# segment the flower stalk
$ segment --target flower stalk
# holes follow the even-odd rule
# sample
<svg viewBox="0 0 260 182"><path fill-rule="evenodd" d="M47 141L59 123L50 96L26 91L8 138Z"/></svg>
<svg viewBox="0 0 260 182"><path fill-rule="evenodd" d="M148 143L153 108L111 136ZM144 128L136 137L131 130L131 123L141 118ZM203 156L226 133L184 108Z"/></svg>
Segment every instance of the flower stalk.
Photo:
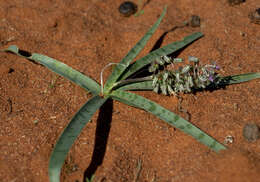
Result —
<svg viewBox="0 0 260 182"><path fill-rule="evenodd" d="M152 74L152 78L153 82L152 84L154 92L158 93L160 92L165 95L178 95L179 92L188 93L195 89L204 89L212 83L217 81L219 77L218 73L215 71L221 69L216 63L201 65L199 63L199 59L190 55L188 59L191 64L186 65L183 67L180 66L178 69L171 70L165 69L165 64L171 64L174 69L176 64L183 61L179 58L173 59L167 56L163 56L153 62L149 68L149 70ZM160 66L164 66L164 70L160 70Z"/></svg>

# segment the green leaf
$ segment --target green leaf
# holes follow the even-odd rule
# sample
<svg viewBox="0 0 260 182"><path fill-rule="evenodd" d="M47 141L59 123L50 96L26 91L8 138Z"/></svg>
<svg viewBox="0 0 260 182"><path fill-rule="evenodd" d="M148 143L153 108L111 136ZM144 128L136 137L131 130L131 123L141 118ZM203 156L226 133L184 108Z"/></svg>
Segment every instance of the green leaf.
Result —
<svg viewBox="0 0 260 182"><path fill-rule="evenodd" d="M143 14L144 14L144 10L141 10L133 15L136 17L137 17Z"/></svg>
<svg viewBox="0 0 260 182"><path fill-rule="evenodd" d="M164 16L166 12L166 7L165 7L162 14L157 21L144 36L129 52L122 60L120 63L116 65L112 73L109 77L104 87L104 89L105 93L109 92L112 88L114 83L117 81L120 76L128 66L133 59L137 56L144 47L159 25ZM123 66L124 65L126 66Z"/></svg>
<svg viewBox="0 0 260 182"><path fill-rule="evenodd" d="M260 72L255 72L257 73L248 73L236 75L230 76L221 77L219 82L218 84L219 86L224 85L236 84L249 81L255 79L260 78Z"/></svg>
<svg viewBox="0 0 260 182"><path fill-rule="evenodd" d="M52 71L64 77L78 85L95 95L98 95L100 91L100 87L98 83L89 77L72 68L65 64L61 62L47 56L35 53L29 53L25 51L19 50L18 46L13 45L8 48L9 49L3 50L7 52L11 52L17 55L34 61L43 65ZM26 54L23 53L26 52Z"/></svg>
<svg viewBox="0 0 260 182"><path fill-rule="evenodd" d="M80 133L84 126L88 123L95 112L104 104L107 99L101 98L101 97L97 95L98 96L94 96L83 105L78 112L74 115L72 119L63 132L59 138L52 152L49 163L49 174L50 182L59 182L61 168L72 145Z"/></svg>
<svg viewBox="0 0 260 182"><path fill-rule="evenodd" d="M86 176L86 181L84 182L94 182L94 180L95 176L93 174L89 180Z"/></svg>
<svg viewBox="0 0 260 182"><path fill-rule="evenodd" d="M171 125L192 136L193 137L216 152L226 149L226 147L214 139L186 120L177 115L170 111L164 108L158 104L143 97L135 94L133 93L126 92L117 90L117 91L112 92L110 96L114 99L122 102L127 104L130 103L158 117L166 122Z"/></svg>
<svg viewBox="0 0 260 182"><path fill-rule="evenodd" d="M135 91L139 90L140 92L140 90L145 91L152 91L153 89L152 82L154 81L150 80L149 81L145 81L134 83L130 83L126 85L120 87L116 90L123 90L128 91L126 90L131 91L129 90Z"/></svg>
<svg viewBox="0 0 260 182"><path fill-rule="evenodd" d="M120 78L120 80L121 80L125 79L138 71L155 60L157 58L164 55L168 55L172 53L181 49L190 44L196 40L202 37L204 35L200 32L197 32L185 37L182 41L174 42L156 50L141 58L130 65Z"/></svg>
<svg viewBox="0 0 260 182"><path fill-rule="evenodd" d="M260 73L258 72L256 73L247 73L243 74L220 77L219 81L215 84L216 88L219 86L224 86L233 84L237 84L250 81L256 79L260 78ZM120 90L129 91L131 90L135 91L140 90L152 91L153 89L152 83L152 79L150 80L146 80L136 83L130 83L122 86L117 89Z"/></svg>

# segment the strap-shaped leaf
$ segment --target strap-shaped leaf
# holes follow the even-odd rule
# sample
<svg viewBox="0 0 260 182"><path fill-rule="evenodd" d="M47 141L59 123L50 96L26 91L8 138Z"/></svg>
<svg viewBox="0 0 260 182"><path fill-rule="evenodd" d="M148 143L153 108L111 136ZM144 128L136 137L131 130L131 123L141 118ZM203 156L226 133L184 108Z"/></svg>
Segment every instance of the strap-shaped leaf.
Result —
<svg viewBox="0 0 260 182"><path fill-rule="evenodd" d="M39 54L35 53L30 54L30 53L25 54L21 54L21 52L25 52L26 51L21 51L17 46L13 45L4 50L4 51L9 52L11 52L17 55L34 61L43 65L52 71L64 77L78 85L95 95L98 95L100 91L100 87L98 83L89 77L72 68L65 64L59 61L44 55Z"/></svg>
<svg viewBox="0 0 260 182"><path fill-rule="evenodd" d="M78 112L74 115L72 119L63 132L59 138L52 152L51 157L49 163L49 174L50 182L59 182L60 180L60 173L62 166L69 151L72 145L80 133L84 126L88 123L95 112L104 104L107 99L102 98L99 96L94 96L83 105Z"/></svg>
<svg viewBox="0 0 260 182"><path fill-rule="evenodd" d="M260 72L255 72L257 73L248 73L236 75L231 76L227 76L220 78L220 80L218 84L219 86L226 85L236 84L249 81L255 79L260 78Z"/></svg>
<svg viewBox="0 0 260 182"><path fill-rule="evenodd" d="M141 58L130 65L120 78L120 80L121 80L125 79L138 71L144 67L149 64L153 61L161 56L168 55L172 53L181 49L190 44L196 40L202 37L204 35L200 32L197 32L185 37L182 41L174 42L156 50Z"/></svg>
<svg viewBox="0 0 260 182"><path fill-rule="evenodd" d="M152 82L154 81L142 81L144 82L132 83L128 84L123 86L117 89L119 90L130 91L130 90L135 91L139 90L140 91L149 91L153 90Z"/></svg>
<svg viewBox="0 0 260 182"><path fill-rule="evenodd" d="M216 83L215 85L216 87L229 85L233 84L237 84L250 81L256 79L260 78L260 72L256 72L258 73L248 73L236 75L234 75L222 77L219 79L218 84ZM130 91L131 90L145 90L149 91L153 90L152 82L152 78L151 80L147 80L135 83L130 83L126 85L119 87L118 90Z"/></svg>
<svg viewBox="0 0 260 182"><path fill-rule="evenodd" d="M114 69L112 73L109 77L104 87L104 91L106 92L110 91L115 81L116 82L120 76L128 66L133 59L137 56L144 47L159 25L164 16L166 12L166 7L165 7L162 14L156 22L144 36L129 52L121 61L120 64L117 64Z"/></svg>
<svg viewBox="0 0 260 182"><path fill-rule="evenodd" d="M226 147L208 135L192 124L186 120L170 111L164 108L158 104L143 97L135 94L133 93L126 92L117 90L117 91L112 92L110 96L114 99L127 104L130 103L135 106L144 110L156 116L173 126L190 135L205 145L217 152L221 150L227 149L226 148Z"/></svg>

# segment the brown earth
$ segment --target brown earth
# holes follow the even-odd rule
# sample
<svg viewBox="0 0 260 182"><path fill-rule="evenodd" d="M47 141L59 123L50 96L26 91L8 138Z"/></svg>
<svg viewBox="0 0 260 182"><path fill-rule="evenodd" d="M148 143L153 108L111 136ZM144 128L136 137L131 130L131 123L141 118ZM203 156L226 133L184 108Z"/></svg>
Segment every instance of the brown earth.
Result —
<svg viewBox="0 0 260 182"><path fill-rule="evenodd" d="M228 75L260 71L260 25L251 23L248 14L260 6L260 1L249 0L239 5L230 6L227 0L212 1L198 0L172 0L150 1L144 8L144 14L137 17L131 16L127 18L120 15L118 10L121 0L108 1L86 0L16 0L10 1L0 0L0 41L1 49L14 44L25 50L44 54L59 60L99 81L102 68L110 62L119 62L157 19L165 5L168 5L168 11L163 21L139 57L148 53L163 33L180 24L193 15L201 16L201 26L197 28L187 26L168 33L164 38L162 46L182 38L196 31L201 31L206 35L182 51L179 57L185 58L189 55L199 57L204 64L214 60L222 67L221 75ZM260 140L248 143L243 137L243 126L247 123L255 123L260 125L260 91L260 79L210 92L200 92L195 95L189 94L183 96L184 100L182 105L191 115L191 122L223 143L226 136L231 135L234 139L233 144L227 144L228 150L217 154L187 135L163 122L147 112L114 102L111 126L107 143L99 150L106 150L102 163L95 172L95 182L201 182L253 182L260 181ZM1 114L0 137L0 182L48 182L48 160L57 138L75 113L90 97L84 90L43 67L11 54L0 53L0 110ZM83 176L88 172L93 154L98 113L96 113L91 122L86 126L70 152L62 171L62 181L70 182L83 181ZM161 96L151 92L141 92L142 95L157 102L163 106L184 117L186 115L178 111L176 97ZM95 154L96 160L102 160L102 156ZM104 144L105 138L96 137ZM106 70L105 77L110 73Z"/></svg>

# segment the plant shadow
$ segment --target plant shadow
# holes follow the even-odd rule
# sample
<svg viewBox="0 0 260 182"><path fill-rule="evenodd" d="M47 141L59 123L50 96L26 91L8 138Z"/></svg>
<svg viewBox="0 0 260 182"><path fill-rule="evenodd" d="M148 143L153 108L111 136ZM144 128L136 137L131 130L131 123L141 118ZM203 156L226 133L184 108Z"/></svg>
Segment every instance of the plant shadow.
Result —
<svg viewBox="0 0 260 182"><path fill-rule="evenodd" d="M150 53L160 48L163 42L163 41L168 33L171 32L175 31L176 29L185 27L185 25L181 26L175 26L169 30L164 32L158 39L155 43L151 50L148 52ZM137 72L137 73L130 77L132 78L136 78L145 77L150 75L152 74L148 71L149 65L150 67L150 64L146 66L141 70ZM178 57L178 56L184 49L190 45L191 44L189 44L184 47L168 55L169 56L173 58Z"/></svg>
<svg viewBox="0 0 260 182"><path fill-rule="evenodd" d="M97 169L102 163L105 155L107 142L108 141L109 133L111 126L112 117L113 105L113 101L112 99L108 99L101 107L99 111L99 115L98 116L96 129L95 136L95 142L91 161L88 167L84 172L83 181L85 182L86 178L91 179L92 175L94 175Z"/></svg>
<svg viewBox="0 0 260 182"><path fill-rule="evenodd" d="M174 26L174 27L167 31L163 33L160 37L156 42L153 47L150 51L150 52L155 51L155 50L160 48L166 35L170 32L172 32L176 30L178 28L182 28L185 26Z"/></svg>
<svg viewBox="0 0 260 182"><path fill-rule="evenodd" d="M215 82L213 82L206 87L207 88L193 89L192 92L193 94L197 94L195 93L206 91L213 92L221 89L225 90L228 85L234 84L238 84L241 82L237 82L238 81L232 78L234 77L230 76L225 76L227 77L222 77L218 78ZM235 81L238 83L233 82Z"/></svg>

